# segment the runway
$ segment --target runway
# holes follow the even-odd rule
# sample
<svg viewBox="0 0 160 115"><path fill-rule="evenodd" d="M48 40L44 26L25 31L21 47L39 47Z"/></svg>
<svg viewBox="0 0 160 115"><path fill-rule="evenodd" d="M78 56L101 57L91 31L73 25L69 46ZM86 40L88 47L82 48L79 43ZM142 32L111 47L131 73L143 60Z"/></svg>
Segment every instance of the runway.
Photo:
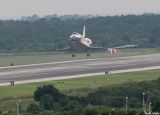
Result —
<svg viewBox="0 0 160 115"><path fill-rule="evenodd" d="M108 71L112 71L129 69L136 68L142 68L149 67L160 66L160 54L149 54L151 55L146 55L132 56L124 57L106 58L96 59L76 60L60 62L56 62L39 64L26 65L9 67L1 67L0 70L0 84L4 83L8 83L13 80L14 81L21 81L37 79L60 77L74 76L86 74L91 74L103 72Z"/></svg>

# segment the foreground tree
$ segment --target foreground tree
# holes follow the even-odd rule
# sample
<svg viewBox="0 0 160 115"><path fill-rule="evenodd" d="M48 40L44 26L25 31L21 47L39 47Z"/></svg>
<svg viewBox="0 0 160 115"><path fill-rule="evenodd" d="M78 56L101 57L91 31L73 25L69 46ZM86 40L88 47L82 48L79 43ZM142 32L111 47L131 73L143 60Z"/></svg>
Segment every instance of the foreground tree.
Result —
<svg viewBox="0 0 160 115"><path fill-rule="evenodd" d="M160 100L158 100L153 107L153 111L160 112Z"/></svg>
<svg viewBox="0 0 160 115"><path fill-rule="evenodd" d="M54 108L53 106L57 104L57 103L59 104L65 101L65 96L61 93L52 85L46 85L42 86L36 88L38 89L34 92L34 97L35 101L36 101L40 102L40 107L41 107L48 110Z"/></svg>
<svg viewBox="0 0 160 115"><path fill-rule="evenodd" d="M47 110L52 109L52 108L54 104L54 100L52 96L48 94L43 95L40 99L40 106L45 109Z"/></svg>
<svg viewBox="0 0 160 115"><path fill-rule="evenodd" d="M41 97L47 94L51 96L55 102L59 102L65 98L65 97L62 93L58 92L60 91L58 90L52 85L45 85L43 86L37 87L36 91L34 93L34 98L36 101L40 101Z"/></svg>

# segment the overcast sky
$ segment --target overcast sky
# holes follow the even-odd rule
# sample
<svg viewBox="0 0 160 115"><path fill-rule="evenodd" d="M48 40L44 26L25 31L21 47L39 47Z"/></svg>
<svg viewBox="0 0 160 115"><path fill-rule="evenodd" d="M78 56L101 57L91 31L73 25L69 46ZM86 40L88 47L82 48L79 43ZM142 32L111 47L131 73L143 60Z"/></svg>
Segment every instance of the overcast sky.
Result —
<svg viewBox="0 0 160 115"><path fill-rule="evenodd" d="M160 0L0 0L0 18L15 18L23 16L30 16L34 14L36 14L42 16L56 13L57 14L61 15L66 14L78 14L82 15L84 14L103 15L112 15L129 14L133 14L152 13L159 13L160 15Z"/></svg>

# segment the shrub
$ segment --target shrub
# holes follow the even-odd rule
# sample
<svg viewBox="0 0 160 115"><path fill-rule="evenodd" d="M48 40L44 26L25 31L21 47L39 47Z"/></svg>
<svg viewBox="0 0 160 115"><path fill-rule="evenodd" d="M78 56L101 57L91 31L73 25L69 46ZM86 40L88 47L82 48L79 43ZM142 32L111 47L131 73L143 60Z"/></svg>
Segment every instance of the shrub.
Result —
<svg viewBox="0 0 160 115"><path fill-rule="evenodd" d="M27 112L30 113L36 112L39 111L39 106L36 104L29 104L29 106L27 108Z"/></svg>

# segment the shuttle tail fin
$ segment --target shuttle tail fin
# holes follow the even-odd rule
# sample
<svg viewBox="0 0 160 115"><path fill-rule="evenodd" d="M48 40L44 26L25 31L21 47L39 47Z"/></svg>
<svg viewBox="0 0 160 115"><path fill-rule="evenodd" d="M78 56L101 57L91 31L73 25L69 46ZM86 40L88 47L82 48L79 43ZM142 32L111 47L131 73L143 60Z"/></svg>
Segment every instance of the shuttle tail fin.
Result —
<svg viewBox="0 0 160 115"><path fill-rule="evenodd" d="M84 24L83 33L83 38L85 38L86 30L85 26Z"/></svg>

